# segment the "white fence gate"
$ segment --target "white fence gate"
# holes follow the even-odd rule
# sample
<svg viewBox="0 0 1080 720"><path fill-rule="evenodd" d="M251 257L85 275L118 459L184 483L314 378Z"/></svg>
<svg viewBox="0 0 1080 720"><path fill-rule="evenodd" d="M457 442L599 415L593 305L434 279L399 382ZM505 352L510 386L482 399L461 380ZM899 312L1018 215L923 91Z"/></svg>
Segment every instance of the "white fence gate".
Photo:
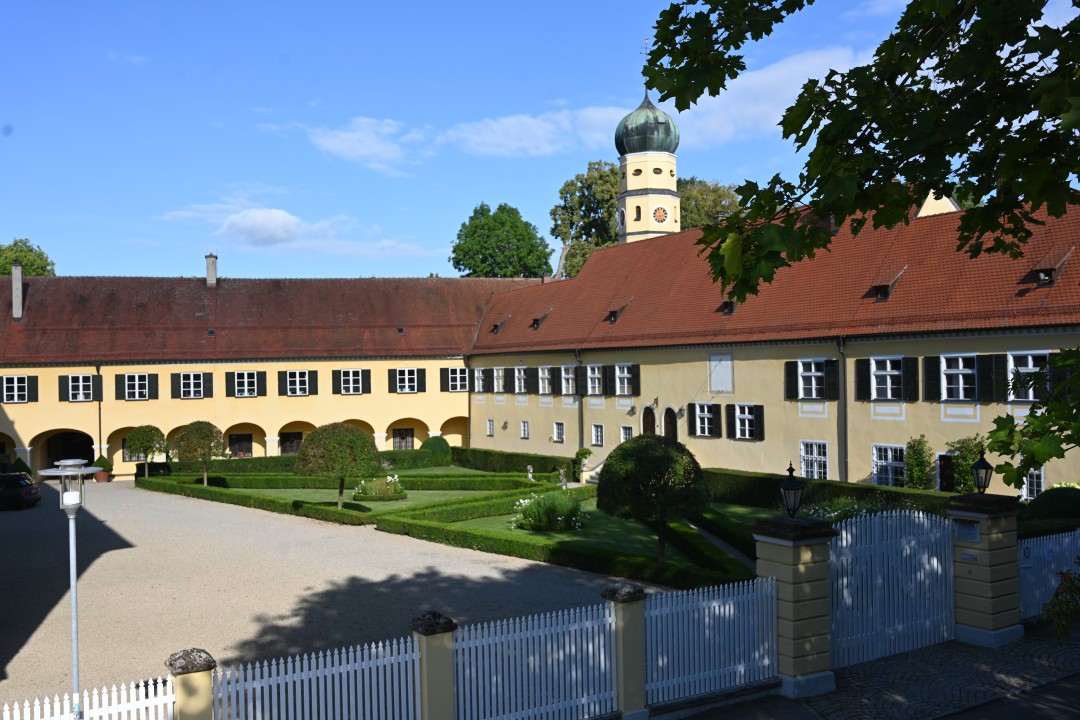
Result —
<svg viewBox="0 0 1080 720"><path fill-rule="evenodd" d="M840 534L831 541L830 577L832 596L832 667L839 668L946 641L954 637L955 608L954 601L951 520L920 512L892 511L843 521L836 526Z"/></svg>
<svg viewBox="0 0 1080 720"><path fill-rule="evenodd" d="M465 720L541 717L552 720L574 720L616 713L616 693L614 677L614 613L610 604L598 605L521 618L459 627L454 637L456 717Z"/></svg>
<svg viewBox="0 0 1080 720"><path fill-rule="evenodd" d="M83 691L81 708L83 720L172 720L175 698L172 678L160 678L155 681L134 682L106 688ZM4 720L69 720L72 716L71 696L65 694L62 699L56 696L51 700L37 700L11 706L4 705L0 718Z"/></svg>
<svg viewBox="0 0 1080 720"><path fill-rule="evenodd" d="M1072 532L1023 540L1018 542L1017 549L1019 572L1021 619L1025 620L1040 615L1044 604L1051 599L1059 583L1058 573L1070 569L1077 569L1075 564L1080 552L1080 530Z"/></svg>
<svg viewBox="0 0 1080 720"><path fill-rule="evenodd" d="M756 580L698 590L650 595L645 599L646 667L646 701L649 706L731 689L750 683L775 677L777 673L776 648L776 578L760 578Z"/></svg>
<svg viewBox="0 0 1080 720"><path fill-rule="evenodd" d="M343 718L354 720L411 720L419 717L419 650L415 636L397 640L218 669L214 673L214 720L337 720Z"/></svg>

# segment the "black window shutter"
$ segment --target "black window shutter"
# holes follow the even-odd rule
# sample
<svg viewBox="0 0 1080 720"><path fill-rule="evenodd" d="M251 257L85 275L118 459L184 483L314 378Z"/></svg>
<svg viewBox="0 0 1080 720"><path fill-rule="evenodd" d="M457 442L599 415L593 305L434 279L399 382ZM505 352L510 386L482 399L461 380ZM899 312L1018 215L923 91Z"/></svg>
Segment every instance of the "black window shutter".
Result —
<svg viewBox="0 0 1080 720"><path fill-rule="evenodd" d="M871 400L871 361L867 358L860 358L855 360L855 401L867 402Z"/></svg>
<svg viewBox="0 0 1080 720"><path fill-rule="evenodd" d="M27 376L27 398L28 402L37 402L39 398L38 395L38 376Z"/></svg>
<svg viewBox="0 0 1080 720"><path fill-rule="evenodd" d="M838 360L832 359L824 362L824 399L830 401L838 401L840 396L839 389L839 364Z"/></svg>
<svg viewBox="0 0 1080 720"><path fill-rule="evenodd" d="M332 370L332 394L337 395L341 394L341 370Z"/></svg>
<svg viewBox="0 0 1080 720"><path fill-rule="evenodd" d="M525 378L526 392L529 394L535 395L539 394L539 368L531 367L526 368L526 374Z"/></svg>
<svg viewBox="0 0 1080 720"><path fill-rule="evenodd" d="M59 376L59 402L65 402L69 401L69 376Z"/></svg>
<svg viewBox="0 0 1080 720"><path fill-rule="evenodd" d="M697 411L697 407L696 403L688 403L686 407L687 409L687 421L688 435L692 437L697 437L697 423L696 419Z"/></svg>
<svg viewBox="0 0 1080 720"><path fill-rule="evenodd" d="M226 397L235 397L235 372L226 372L225 377Z"/></svg>
<svg viewBox="0 0 1080 720"><path fill-rule="evenodd" d="M92 378L92 400L99 402L103 400L103 379L101 375L94 375Z"/></svg>
<svg viewBox="0 0 1080 720"><path fill-rule="evenodd" d="M115 400L126 400L126 380L127 376L123 374L117 374L115 377Z"/></svg>
<svg viewBox="0 0 1080 720"><path fill-rule="evenodd" d="M732 403L726 405L725 410L725 416L727 432L726 437L730 439L735 439L736 415L736 405Z"/></svg>
<svg viewBox="0 0 1080 720"><path fill-rule="evenodd" d="M640 384L640 365L636 364L630 366L631 394L636 397L641 395Z"/></svg>
<svg viewBox="0 0 1080 720"><path fill-rule="evenodd" d="M1007 360L1005 355L978 355L976 359L976 373L977 381L976 394L978 401L983 402L1003 401L1005 397Z"/></svg>
<svg viewBox="0 0 1080 720"><path fill-rule="evenodd" d="M313 396L318 395L318 370L307 370L308 382L308 395Z"/></svg>
<svg viewBox="0 0 1080 720"><path fill-rule="evenodd" d="M903 393L903 400L906 402L915 402L919 400L918 363L917 357L904 357L901 362Z"/></svg>
<svg viewBox="0 0 1080 720"><path fill-rule="evenodd" d="M582 396L586 395L588 392L588 371L586 366L576 366L575 371L576 385L577 395Z"/></svg>
<svg viewBox="0 0 1080 720"><path fill-rule="evenodd" d="M449 384L450 368L440 368L440 392L449 392Z"/></svg>
<svg viewBox="0 0 1080 720"><path fill-rule="evenodd" d="M207 372L203 374L203 398L212 398L214 393L213 373Z"/></svg>
<svg viewBox="0 0 1080 720"><path fill-rule="evenodd" d="M602 391L605 396L614 396L616 393L616 369L614 365L602 366Z"/></svg>
<svg viewBox="0 0 1080 720"><path fill-rule="evenodd" d="M1008 357L1004 354L992 355L994 394L993 400L997 402L1005 402L1008 398Z"/></svg>
<svg viewBox="0 0 1080 720"><path fill-rule="evenodd" d="M287 371L278 371L278 396L286 396L288 391L287 384Z"/></svg>
<svg viewBox="0 0 1080 720"><path fill-rule="evenodd" d="M426 392L426 369L417 369L417 392Z"/></svg>
<svg viewBox="0 0 1080 720"><path fill-rule="evenodd" d="M493 393L498 391L494 387L494 372L493 368L482 369L482 375L484 386L484 392L489 393Z"/></svg>
<svg viewBox="0 0 1080 720"><path fill-rule="evenodd" d="M799 398L799 388L798 365L797 361L786 361L784 367L784 396L786 400L795 400Z"/></svg>
<svg viewBox="0 0 1080 720"><path fill-rule="evenodd" d="M267 396L267 373L264 371L257 371L256 376L256 384L257 396Z"/></svg>
<svg viewBox="0 0 1080 720"><path fill-rule="evenodd" d="M940 356L927 356L923 358L923 387L924 391L923 396L925 401L930 402L941 402L941 397Z"/></svg>
<svg viewBox="0 0 1080 720"><path fill-rule="evenodd" d="M754 429L754 440L759 441L765 441L764 406L760 405L753 405Z"/></svg>
<svg viewBox="0 0 1080 720"><path fill-rule="evenodd" d="M361 371L361 390L363 394L371 394L371 370L365 369Z"/></svg>
<svg viewBox="0 0 1080 720"><path fill-rule="evenodd" d="M717 438L722 437L722 426L721 422L722 408L720 404L714 404L710 406L710 410L713 416L714 422L711 436Z"/></svg>
<svg viewBox="0 0 1080 720"><path fill-rule="evenodd" d="M397 393L397 369L388 369L388 393Z"/></svg>
<svg viewBox="0 0 1080 720"><path fill-rule="evenodd" d="M153 400L157 400L159 397L159 388L158 377L156 373L147 375L147 389L148 399Z"/></svg>

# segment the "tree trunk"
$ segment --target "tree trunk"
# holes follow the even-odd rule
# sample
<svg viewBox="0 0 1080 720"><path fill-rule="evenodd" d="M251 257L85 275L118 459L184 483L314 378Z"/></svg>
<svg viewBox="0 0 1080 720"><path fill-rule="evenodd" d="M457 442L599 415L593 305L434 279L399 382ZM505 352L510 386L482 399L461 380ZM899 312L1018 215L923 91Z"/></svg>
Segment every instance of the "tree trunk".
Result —
<svg viewBox="0 0 1080 720"><path fill-rule="evenodd" d="M343 497L345 480L342 476L339 480L338 494L337 505L337 509L342 510L343 508Z"/></svg>
<svg viewBox="0 0 1080 720"><path fill-rule="evenodd" d="M203 485L206 486L208 485L208 468L204 466L203 479Z"/></svg>

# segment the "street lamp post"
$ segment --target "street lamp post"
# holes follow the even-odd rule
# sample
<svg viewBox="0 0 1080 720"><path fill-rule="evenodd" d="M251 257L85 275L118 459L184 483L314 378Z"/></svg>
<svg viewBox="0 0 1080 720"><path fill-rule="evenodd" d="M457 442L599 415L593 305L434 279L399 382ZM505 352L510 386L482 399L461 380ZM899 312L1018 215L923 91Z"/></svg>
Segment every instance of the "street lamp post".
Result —
<svg viewBox="0 0 1080 720"><path fill-rule="evenodd" d="M69 541L69 565L71 608L73 708L72 716L74 720L81 720L82 716L79 676L78 649L77 574L76 534L75 517L84 504L84 488L83 479L86 474L92 474L102 469L95 467L86 467L86 461L81 459L60 460L56 463L57 467L40 471L41 475L48 477L58 477L60 485L60 507L68 517Z"/></svg>

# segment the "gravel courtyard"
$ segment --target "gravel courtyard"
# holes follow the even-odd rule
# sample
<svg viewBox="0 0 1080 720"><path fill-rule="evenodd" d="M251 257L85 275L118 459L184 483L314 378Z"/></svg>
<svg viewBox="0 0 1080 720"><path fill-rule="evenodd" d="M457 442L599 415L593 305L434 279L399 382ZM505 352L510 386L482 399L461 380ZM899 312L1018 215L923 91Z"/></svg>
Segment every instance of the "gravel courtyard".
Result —
<svg viewBox="0 0 1080 720"><path fill-rule="evenodd" d="M80 673L83 689L165 675L164 661L172 652L191 647L204 648L223 665L406 636L411 618L436 609L463 624L597 603L610 578L532 562L434 544L378 532L369 527L355 528L139 490L130 481L86 486L86 506L78 515ZM0 539L4 554L0 576L0 705L70 692L71 656L67 518L59 508L55 484L42 486L43 500L33 509L0 513Z"/></svg>

